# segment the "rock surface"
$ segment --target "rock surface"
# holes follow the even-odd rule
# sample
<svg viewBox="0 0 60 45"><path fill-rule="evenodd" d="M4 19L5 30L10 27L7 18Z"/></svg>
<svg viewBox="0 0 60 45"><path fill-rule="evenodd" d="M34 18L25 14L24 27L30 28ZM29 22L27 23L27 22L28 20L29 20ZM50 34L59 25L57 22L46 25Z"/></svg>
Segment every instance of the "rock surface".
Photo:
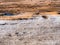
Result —
<svg viewBox="0 0 60 45"><path fill-rule="evenodd" d="M52 16L47 15L47 19L43 18L42 16L34 17L33 19L23 20L12 20L14 21L10 20L0 20L0 45L60 45L60 16L54 16L50 15Z"/></svg>

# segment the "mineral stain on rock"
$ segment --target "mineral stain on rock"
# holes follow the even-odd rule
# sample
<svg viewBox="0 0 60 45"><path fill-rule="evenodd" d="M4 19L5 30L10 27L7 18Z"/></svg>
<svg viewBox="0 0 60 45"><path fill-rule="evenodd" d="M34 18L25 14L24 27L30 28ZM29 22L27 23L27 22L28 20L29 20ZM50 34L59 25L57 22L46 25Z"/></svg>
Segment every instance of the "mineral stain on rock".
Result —
<svg viewBox="0 0 60 45"><path fill-rule="evenodd" d="M2 15L7 16L12 16L14 14L10 13L5 13Z"/></svg>
<svg viewBox="0 0 60 45"><path fill-rule="evenodd" d="M2 12L1 14L0 12L0 16L11 16L15 14L7 12Z"/></svg>

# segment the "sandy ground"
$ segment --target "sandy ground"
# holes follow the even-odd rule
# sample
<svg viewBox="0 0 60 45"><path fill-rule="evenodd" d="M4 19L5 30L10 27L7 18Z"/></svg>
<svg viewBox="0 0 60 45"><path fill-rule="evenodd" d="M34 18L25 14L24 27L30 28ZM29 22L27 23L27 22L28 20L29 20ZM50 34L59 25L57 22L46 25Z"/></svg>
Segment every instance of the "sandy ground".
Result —
<svg viewBox="0 0 60 45"><path fill-rule="evenodd" d="M35 17L33 19L23 20L12 20L14 21L10 20L0 20L0 45L60 45L60 16L54 16L50 15L52 16L46 15L49 17L46 19L41 16Z"/></svg>

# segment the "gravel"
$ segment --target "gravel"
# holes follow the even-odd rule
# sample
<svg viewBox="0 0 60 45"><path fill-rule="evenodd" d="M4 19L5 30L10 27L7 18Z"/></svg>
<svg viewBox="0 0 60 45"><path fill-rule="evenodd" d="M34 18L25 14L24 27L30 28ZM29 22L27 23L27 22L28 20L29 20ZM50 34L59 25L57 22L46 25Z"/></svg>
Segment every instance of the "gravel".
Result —
<svg viewBox="0 0 60 45"><path fill-rule="evenodd" d="M34 17L33 19L23 20L0 20L0 45L60 45L59 41L60 43L60 16L54 16L50 15L52 16L48 15L46 16L49 18L46 19L41 16Z"/></svg>

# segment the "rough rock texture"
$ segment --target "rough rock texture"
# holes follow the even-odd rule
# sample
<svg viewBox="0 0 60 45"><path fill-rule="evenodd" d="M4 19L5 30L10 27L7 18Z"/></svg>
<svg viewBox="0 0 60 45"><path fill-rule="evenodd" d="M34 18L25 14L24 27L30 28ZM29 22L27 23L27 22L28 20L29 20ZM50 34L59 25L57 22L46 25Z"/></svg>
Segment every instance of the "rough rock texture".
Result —
<svg viewBox="0 0 60 45"><path fill-rule="evenodd" d="M60 15L59 17L60 13L60 1L58 0L0 0L0 45L60 45ZM13 20L15 19L20 19L18 20Z"/></svg>
<svg viewBox="0 0 60 45"><path fill-rule="evenodd" d="M60 16L50 16L46 15L49 16L47 18L43 16L35 17L33 19L23 20L12 20L14 21L8 20L0 20L0 45L60 45Z"/></svg>
<svg viewBox="0 0 60 45"><path fill-rule="evenodd" d="M47 12L54 12L54 14L60 14L60 0L0 0L0 20L11 20L23 18L29 18L33 17L35 13L39 13L39 14L43 13L44 16L45 12L48 14ZM24 14L21 14L22 13Z"/></svg>

